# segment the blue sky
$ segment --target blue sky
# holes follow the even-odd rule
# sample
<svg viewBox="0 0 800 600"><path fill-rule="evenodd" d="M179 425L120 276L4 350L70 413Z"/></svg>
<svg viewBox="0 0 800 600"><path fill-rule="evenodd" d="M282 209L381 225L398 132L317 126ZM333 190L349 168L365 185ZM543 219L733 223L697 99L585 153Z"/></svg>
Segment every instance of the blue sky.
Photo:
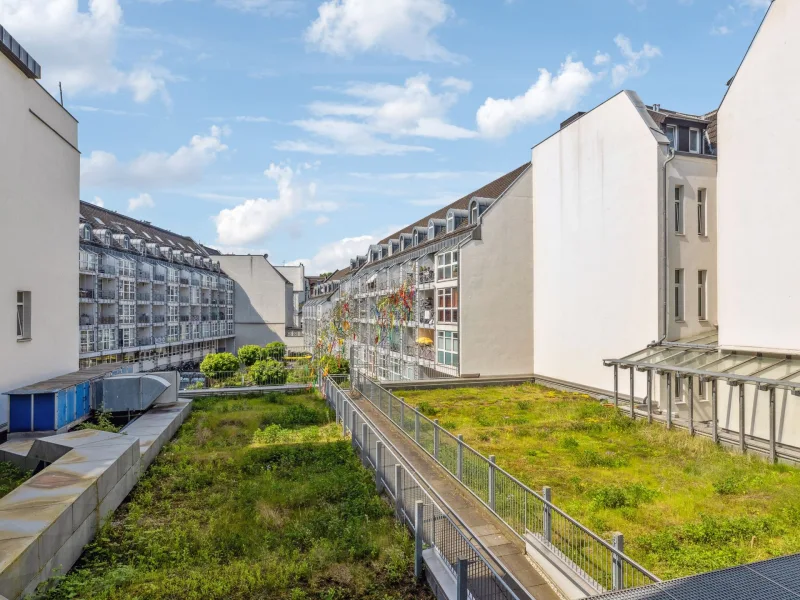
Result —
<svg viewBox="0 0 800 600"><path fill-rule="evenodd" d="M636 90L646 102L686 112L704 113L717 107L768 5L767 0L219 0L0 0L0 21L43 66L43 84L54 93L62 80L66 107L79 119L83 198L233 252L267 252L275 264L303 259L310 272L336 268L372 241L427 214L529 160L530 147L554 131L560 121L578 110L587 110L623 88Z"/></svg>

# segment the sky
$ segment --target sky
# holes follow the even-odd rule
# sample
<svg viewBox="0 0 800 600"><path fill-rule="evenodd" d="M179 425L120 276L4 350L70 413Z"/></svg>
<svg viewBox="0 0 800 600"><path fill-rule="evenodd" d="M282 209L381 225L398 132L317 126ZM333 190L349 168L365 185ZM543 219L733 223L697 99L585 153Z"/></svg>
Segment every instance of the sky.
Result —
<svg viewBox="0 0 800 600"><path fill-rule="evenodd" d="M371 244L530 160L530 148L556 130L560 122L579 110L587 111L622 89L635 89L646 103L698 115L717 108L770 2L763 0L0 0L0 22L42 66L42 84L57 97L61 81L65 106L79 121L82 199L161 226L227 252L268 254L273 265L303 262L309 275L341 267Z"/></svg>

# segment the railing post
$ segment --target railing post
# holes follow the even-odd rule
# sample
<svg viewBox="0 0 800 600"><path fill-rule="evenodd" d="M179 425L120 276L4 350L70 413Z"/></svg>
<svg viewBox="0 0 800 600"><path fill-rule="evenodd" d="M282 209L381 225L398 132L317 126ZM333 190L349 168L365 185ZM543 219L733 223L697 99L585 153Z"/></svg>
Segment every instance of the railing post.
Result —
<svg viewBox="0 0 800 600"><path fill-rule="evenodd" d="M403 524L403 511L402 507L403 503L402 479L403 467L399 464L395 464L395 505L396 517Z"/></svg>
<svg viewBox="0 0 800 600"><path fill-rule="evenodd" d="M495 455L490 455L489 458L488 483L489 505L491 510L495 511L495 501L496 497L495 490L495 480L496 476L495 463Z"/></svg>
<svg viewBox="0 0 800 600"><path fill-rule="evenodd" d="M688 379L688 384L689 404L688 408L689 412L689 432L692 437L695 433L693 420L694 414L694 388L693 384L694 378L690 376Z"/></svg>
<svg viewBox="0 0 800 600"><path fill-rule="evenodd" d="M350 428L352 445L355 449L357 442L356 428L357 422L357 415L356 411L351 408L351 423Z"/></svg>
<svg viewBox="0 0 800 600"><path fill-rule="evenodd" d="M618 382L618 372L619 368L616 364L613 366L614 384L614 405L617 406L619 405Z"/></svg>
<svg viewBox="0 0 800 600"><path fill-rule="evenodd" d="M664 375L666 378L667 410L667 428L670 429L672 428L672 405L673 401L672 394L672 374L668 372Z"/></svg>
<svg viewBox="0 0 800 600"><path fill-rule="evenodd" d="M376 442L376 491L379 495L383 491L384 473L384 445L382 441L378 440Z"/></svg>
<svg viewBox="0 0 800 600"><path fill-rule="evenodd" d="M456 596L457 600L467 600L468 596L468 560L464 558L458 558L456 567L457 579L457 592Z"/></svg>
<svg viewBox="0 0 800 600"><path fill-rule="evenodd" d="M552 512L550 504L552 500L552 492L550 487L544 485L542 495L545 501L543 505L543 536L547 542L552 542Z"/></svg>
<svg viewBox="0 0 800 600"><path fill-rule="evenodd" d="M400 426L403 431L405 431L405 403L401 401L400 408Z"/></svg>
<svg viewBox="0 0 800 600"><path fill-rule="evenodd" d="M713 378L712 383L712 439L715 444L719 444L718 417L717 385L717 380Z"/></svg>
<svg viewBox="0 0 800 600"><path fill-rule="evenodd" d="M653 419L653 374L651 369L647 369L647 393L648 423L652 423Z"/></svg>
<svg viewBox="0 0 800 600"><path fill-rule="evenodd" d="M343 399L341 401L341 412L342 434L344 438L347 432L346 415L346 411L347 401Z"/></svg>
<svg viewBox="0 0 800 600"><path fill-rule="evenodd" d="M419 412L415 408L414 415L414 438L416 443L419 444L420 442L420 416Z"/></svg>
<svg viewBox="0 0 800 600"><path fill-rule="evenodd" d="M439 460L439 434L440 428L438 418L433 421L434 425L433 436L433 452L434 460L438 462Z"/></svg>
<svg viewBox="0 0 800 600"><path fill-rule="evenodd" d="M416 580L421 580L423 575L423 556L422 558L423 546L424 518L424 504L422 500L417 500L415 504L415 554L414 571Z"/></svg>
<svg viewBox="0 0 800 600"><path fill-rule="evenodd" d="M776 439L776 389L772 386L769 390L769 432L770 454L770 461L773 465L777 462Z"/></svg>
<svg viewBox="0 0 800 600"><path fill-rule="evenodd" d="M361 432L361 456L362 462L366 467L368 464L369 451L368 438L368 427L367 423L362 423Z"/></svg>
<svg viewBox="0 0 800 600"><path fill-rule="evenodd" d="M391 422L392 419L392 398L393 397L389 396L388 401L388 417ZM382 408L382 401L379 406L379 408Z"/></svg>
<svg viewBox="0 0 800 600"><path fill-rule="evenodd" d="M457 471L456 475L458 480L461 481L463 473L463 435L459 434L457 438Z"/></svg>
<svg viewBox="0 0 800 600"><path fill-rule="evenodd" d="M745 426L745 385L741 382L739 385L739 440L740 450L743 454L746 453Z"/></svg>
<svg viewBox="0 0 800 600"><path fill-rule="evenodd" d="M634 396L635 388L635 369L632 365L630 368L630 418L635 420L635 394Z"/></svg>
<svg viewBox="0 0 800 600"><path fill-rule="evenodd" d="M613 540L612 544L616 551L612 555L612 585L614 590L620 590L624 588L624 562L620 555L624 552L624 535L618 532L613 534Z"/></svg>

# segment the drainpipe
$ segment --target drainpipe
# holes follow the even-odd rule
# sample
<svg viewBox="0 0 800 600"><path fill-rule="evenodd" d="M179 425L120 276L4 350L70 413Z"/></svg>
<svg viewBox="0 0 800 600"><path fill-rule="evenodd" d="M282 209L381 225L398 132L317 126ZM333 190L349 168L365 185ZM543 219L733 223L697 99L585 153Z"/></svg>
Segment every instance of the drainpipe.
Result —
<svg viewBox="0 0 800 600"><path fill-rule="evenodd" d="M670 162L675 158L676 154L674 149L670 146L669 151L669 156L663 166L664 183L663 236L663 304L662 308L663 320L663 333L658 341L652 345L659 345L666 340L668 329L669 268L668 251L669 227L668 225L669 205L668 199L669 195L669 190L667 174L667 169Z"/></svg>

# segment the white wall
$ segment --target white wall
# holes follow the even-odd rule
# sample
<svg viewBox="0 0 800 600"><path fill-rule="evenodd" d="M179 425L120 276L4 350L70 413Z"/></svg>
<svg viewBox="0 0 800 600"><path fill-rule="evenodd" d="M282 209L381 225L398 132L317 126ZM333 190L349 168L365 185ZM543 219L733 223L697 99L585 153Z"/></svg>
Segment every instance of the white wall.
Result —
<svg viewBox="0 0 800 600"><path fill-rule="evenodd" d="M800 211L796 157L800 131L797 104L800 93L800 72L797 67L800 56L800 3L795 0L775 0L721 106L718 117L719 167L719 300L720 344L729 347L800 352L800 280L797 276L796 242Z"/></svg>
<svg viewBox="0 0 800 600"><path fill-rule="evenodd" d="M460 320L459 328L461 373L488 376L529 374L533 372L533 319L531 299L533 293L532 192L532 179L530 168L517 181L481 218L481 240L471 241L462 247L459 258Z"/></svg>
<svg viewBox="0 0 800 600"><path fill-rule="evenodd" d="M291 309L287 302L291 303L292 287L264 257L259 255L249 255L237 256L223 255L218 257L222 269L235 283L234 299L235 305L234 311L236 348L249 344L263 345L270 342L279 341L296 345L296 341L303 338L286 338L285 333L287 314Z"/></svg>
<svg viewBox="0 0 800 600"><path fill-rule="evenodd" d="M613 389L612 371L602 365L603 358L616 358L629 354L659 337L659 152L656 139L633 103L639 98L631 92L621 93L573 123L533 149L533 245L534 373L606 390ZM637 388L644 390L643 374ZM513 327L513 320L504 327Z"/></svg>
<svg viewBox="0 0 800 600"><path fill-rule="evenodd" d="M4 56L0 55L0 203L4 215L0 223L0 255L4 260L0 285L0 356L4 361L0 372L0 392L78 370L78 267L79 161L77 123L36 81L30 79ZM32 300L31 321L31 342L16 342L16 291L30 291ZM0 432L7 421L7 398L0 395Z"/></svg>

